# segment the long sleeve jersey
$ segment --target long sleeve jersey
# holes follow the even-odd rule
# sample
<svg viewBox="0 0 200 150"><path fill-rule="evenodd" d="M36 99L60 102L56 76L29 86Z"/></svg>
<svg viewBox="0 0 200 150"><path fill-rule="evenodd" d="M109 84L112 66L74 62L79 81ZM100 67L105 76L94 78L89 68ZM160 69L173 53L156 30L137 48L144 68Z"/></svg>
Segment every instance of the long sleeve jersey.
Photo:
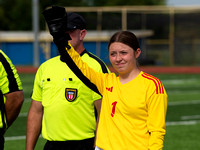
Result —
<svg viewBox="0 0 200 150"><path fill-rule="evenodd" d="M165 126L165 121L167 106L167 95L165 90L160 80L153 76L148 74L141 71L137 77L131 81L125 84L121 84L118 76L113 73L109 74L100 73L96 72L80 59L80 56L74 50L72 46L71 49L67 50L70 56L78 68L82 73L85 76L95 85L103 97L99 124L97 134L97 146L104 150L159 150L163 148L164 135L166 131ZM69 66L73 63L69 58L66 62ZM80 74L75 74L78 76Z"/></svg>

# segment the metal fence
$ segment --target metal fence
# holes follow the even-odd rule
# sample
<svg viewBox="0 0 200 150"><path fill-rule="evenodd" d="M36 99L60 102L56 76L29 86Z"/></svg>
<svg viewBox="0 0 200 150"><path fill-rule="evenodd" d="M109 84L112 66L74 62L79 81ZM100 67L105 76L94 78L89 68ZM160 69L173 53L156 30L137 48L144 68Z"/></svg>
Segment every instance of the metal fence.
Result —
<svg viewBox="0 0 200 150"><path fill-rule="evenodd" d="M178 66L196 66L200 65L200 6L194 7L177 7L155 6L122 6L118 7L66 7L66 11L76 12L82 15L86 19L88 30L96 30L97 32L113 30L151 30L155 33L151 36L146 38L141 45L143 53L141 60L142 63L146 65Z"/></svg>
<svg viewBox="0 0 200 150"><path fill-rule="evenodd" d="M107 47L101 45L108 41L110 36L115 32L121 30L130 30L136 33L136 35L141 39L141 44L142 54L140 60L141 65L172 66L200 66L200 6L180 7L150 6L122 6L120 7L66 7L67 12L76 12L82 15L86 19L88 34L86 35L85 42L89 43L91 42L96 43L93 49L95 49L95 53L99 56L104 59L105 51L107 52ZM24 58L18 57L13 53L17 48L18 52L27 53L28 63L31 65L33 61L33 51L31 43L33 43L34 39L33 32L14 32L16 33L10 32L0 32L0 48L7 52L14 62L17 57L20 61L16 60L16 64L24 64ZM45 57L40 59L40 63L56 55L56 49L52 44L52 38L47 31L41 31L38 35L40 51L40 57ZM19 43L17 46L14 44Z"/></svg>

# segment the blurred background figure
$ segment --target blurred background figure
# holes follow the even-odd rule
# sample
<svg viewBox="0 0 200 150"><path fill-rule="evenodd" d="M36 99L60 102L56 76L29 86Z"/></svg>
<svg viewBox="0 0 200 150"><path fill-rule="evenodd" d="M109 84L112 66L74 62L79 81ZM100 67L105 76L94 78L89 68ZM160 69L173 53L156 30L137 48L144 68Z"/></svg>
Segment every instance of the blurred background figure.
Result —
<svg viewBox="0 0 200 150"><path fill-rule="evenodd" d="M0 149L3 150L4 148L4 134L6 131L12 124L16 119L18 116L20 112L20 110L24 100L24 96L21 82L18 74L14 66L11 61L7 56L1 49L0 52Z"/></svg>

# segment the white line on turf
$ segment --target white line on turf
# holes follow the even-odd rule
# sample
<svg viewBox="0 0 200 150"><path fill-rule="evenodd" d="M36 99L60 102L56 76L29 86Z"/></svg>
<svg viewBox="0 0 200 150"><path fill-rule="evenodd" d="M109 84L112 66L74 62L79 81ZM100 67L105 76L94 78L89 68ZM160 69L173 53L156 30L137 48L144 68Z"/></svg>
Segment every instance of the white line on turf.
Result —
<svg viewBox="0 0 200 150"><path fill-rule="evenodd" d="M20 112L19 117L27 117L28 113L21 113Z"/></svg>
<svg viewBox="0 0 200 150"><path fill-rule="evenodd" d="M188 121L178 121L170 122L166 122L166 126L170 126L183 125L194 125L200 123L200 120L192 120Z"/></svg>
<svg viewBox="0 0 200 150"><path fill-rule="evenodd" d="M187 120L196 119L200 119L200 115L191 115L189 116L181 116L181 120Z"/></svg>
<svg viewBox="0 0 200 150"><path fill-rule="evenodd" d="M9 141L18 140L22 140L26 139L26 136L13 136L9 137L5 137L5 141ZM42 135L40 135L39 138L42 138Z"/></svg>
<svg viewBox="0 0 200 150"><path fill-rule="evenodd" d="M200 100L191 100L189 101L182 101L174 102L170 102L169 101L168 106L173 106L182 105L195 104L200 104Z"/></svg>

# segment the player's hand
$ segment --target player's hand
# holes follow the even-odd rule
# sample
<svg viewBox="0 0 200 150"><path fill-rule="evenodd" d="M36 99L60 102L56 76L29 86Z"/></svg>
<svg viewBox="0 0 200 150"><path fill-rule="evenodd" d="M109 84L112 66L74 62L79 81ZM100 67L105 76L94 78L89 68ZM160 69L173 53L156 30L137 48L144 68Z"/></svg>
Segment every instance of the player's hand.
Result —
<svg viewBox="0 0 200 150"><path fill-rule="evenodd" d="M57 47L62 57L63 52L64 54L65 52L63 51L65 47L68 47L69 49L68 40L72 40L71 39L68 33L66 33L67 29L67 15L66 11L64 7L56 6L52 6L52 7L43 11L43 13L42 13L45 19L49 29L50 34L53 36L53 40Z"/></svg>

